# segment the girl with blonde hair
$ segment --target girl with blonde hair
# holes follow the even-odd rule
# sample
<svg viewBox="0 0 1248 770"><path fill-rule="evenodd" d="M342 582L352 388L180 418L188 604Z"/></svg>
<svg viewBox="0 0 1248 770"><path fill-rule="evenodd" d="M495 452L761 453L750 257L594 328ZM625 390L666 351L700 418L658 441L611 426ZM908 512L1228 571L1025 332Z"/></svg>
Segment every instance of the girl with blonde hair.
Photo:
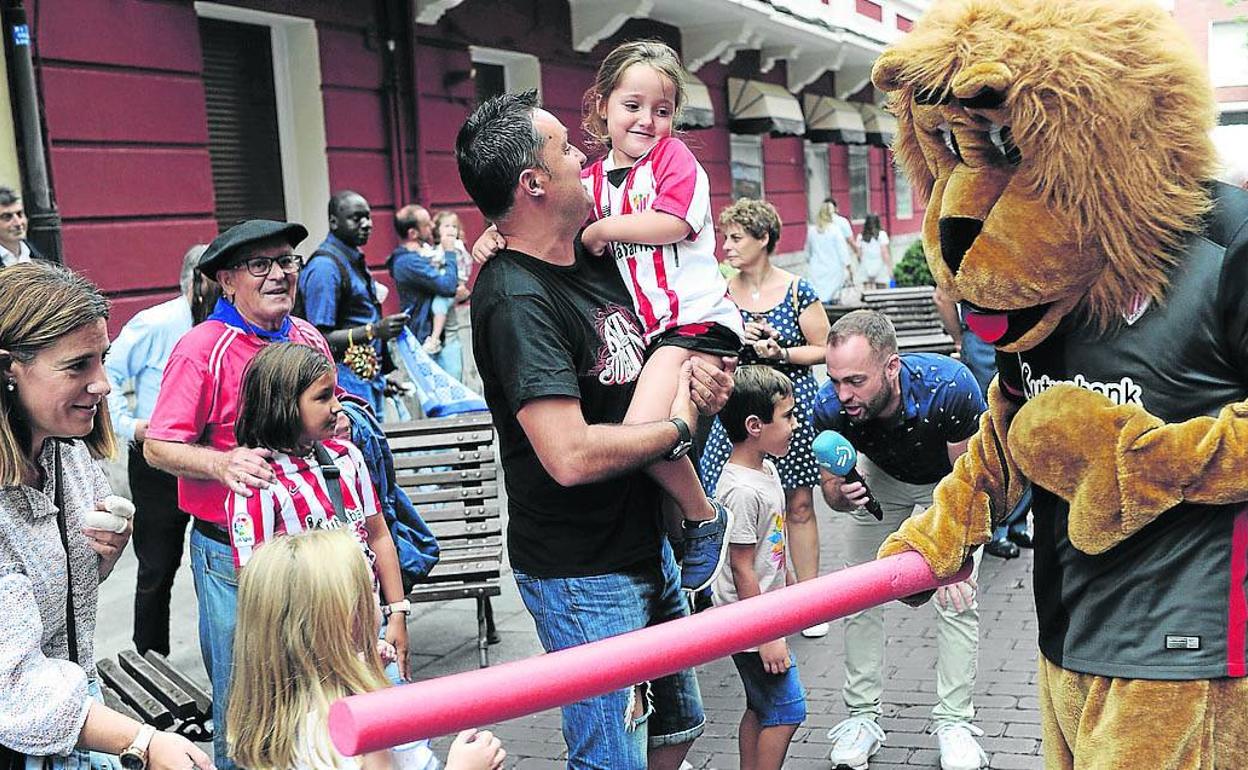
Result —
<svg viewBox="0 0 1248 770"><path fill-rule="evenodd" d="M226 723L232 759L251 770L408 770L412 767L437 767L404 746L348 758L336 752L328 733L329 706L338 698L379 690L389 686L376 643L381 618L368 565L354 540L343 531L311 531L274 540L257 551L240 577L233 679ZM445 770L494 770L501 767L505 754L498 739L489 732L461 731L450 748Z"/></svg>

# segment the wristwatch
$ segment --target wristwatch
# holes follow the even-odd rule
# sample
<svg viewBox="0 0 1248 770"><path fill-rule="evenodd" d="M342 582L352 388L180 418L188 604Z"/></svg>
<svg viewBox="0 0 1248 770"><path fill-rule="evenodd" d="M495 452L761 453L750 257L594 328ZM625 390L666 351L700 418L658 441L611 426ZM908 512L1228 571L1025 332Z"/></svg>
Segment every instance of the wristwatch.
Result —
<svg viewBox="0 0 1248 770"><path fill-rule="evenodd" d="M409 614L411 607L410 601L406 598L397 602L382 606L383 617L388 618L395 613Z"/></svg>
<svg viewBox="0 0 1248 770"><path fill-rule="evenodd" d="M674 461L686 456L693 446L692 435L689 427L683 419L675 417L668 420L676 427L678 434L678 438L677 442L664 456L667 461Z"/></svg>
<svg viewBox="0 0 1248 770"><path fill-rule="evenodd" d="M121 766L127 770L145 770L148 763L148 748L151 740L157 731L155 727L146 724L141 727L133 741L119 756Z"/></svg>

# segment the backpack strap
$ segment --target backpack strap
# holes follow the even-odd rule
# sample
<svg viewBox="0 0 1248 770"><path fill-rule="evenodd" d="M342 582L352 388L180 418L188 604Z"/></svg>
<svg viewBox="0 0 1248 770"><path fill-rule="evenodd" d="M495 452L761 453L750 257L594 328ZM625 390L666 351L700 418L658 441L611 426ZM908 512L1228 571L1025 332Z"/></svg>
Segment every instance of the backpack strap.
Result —
<svg viewBox="0 0 1248 770"><path fill-rule="evenodd" d="M339 525L346 526L350 523L346 516L341 487L341 472L321 442L315 442L313 446L315 457L326 482L327 489L334 511L334 517Z"/></svg>

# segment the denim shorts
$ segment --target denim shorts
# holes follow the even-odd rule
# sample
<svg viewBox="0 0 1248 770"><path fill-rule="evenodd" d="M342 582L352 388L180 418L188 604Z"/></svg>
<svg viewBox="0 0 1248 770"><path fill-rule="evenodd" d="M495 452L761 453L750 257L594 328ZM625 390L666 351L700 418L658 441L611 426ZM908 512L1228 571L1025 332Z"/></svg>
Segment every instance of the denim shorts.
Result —
<svg viewBox="0 0 1248 770"><path fill-rule="evenodd" d="M540 642L548 653L628 632L689 614L687 604L679 588L678 571L669 546L664 538L661 553L655 563L627 571L575 578L538 578L513 570L522 600L535 621ZM648 749L691 742L701 734L706 723L695 671L688 669L637 687L620 690L562 707L562 726L570 770L646 770Z"/></svg>
<svg viewBox="0 0 1248 770"><path fill-rule="evenodd" d="M742 652L733 654L732 658L742 679L746 695L747 708L757 714L762 728L783 725L800 725L807 716L805 694L799 678L797 666L790 652L790 668L783 674L766 673L758 652Z"/></svg>

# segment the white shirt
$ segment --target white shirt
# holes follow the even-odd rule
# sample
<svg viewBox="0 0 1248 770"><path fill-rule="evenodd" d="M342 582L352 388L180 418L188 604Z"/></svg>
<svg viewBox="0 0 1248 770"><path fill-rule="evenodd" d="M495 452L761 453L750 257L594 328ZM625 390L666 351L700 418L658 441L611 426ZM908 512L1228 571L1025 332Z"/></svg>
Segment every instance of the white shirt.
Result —
<svg viewBox="0 0 1248 770"><path fill-rule="evenodd" d="M0 260L6 268L17 264L31 261L31 251L29 246L25 240L21 241L18 254L14 254L0 243Z"/></svg>

